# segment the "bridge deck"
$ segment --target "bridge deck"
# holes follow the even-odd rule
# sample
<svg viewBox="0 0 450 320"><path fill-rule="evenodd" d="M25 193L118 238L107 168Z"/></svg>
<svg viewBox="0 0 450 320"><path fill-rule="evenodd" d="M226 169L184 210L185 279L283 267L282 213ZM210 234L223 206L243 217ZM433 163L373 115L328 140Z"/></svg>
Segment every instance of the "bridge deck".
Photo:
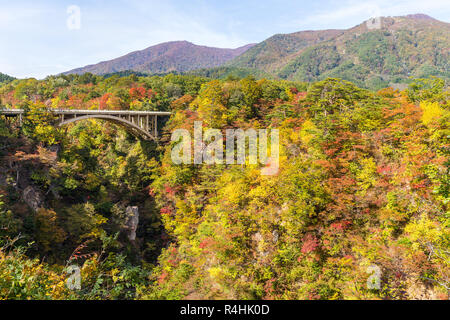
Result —
<svg viewBox="0 0 450 320"><path fill-rule="evenodd" d="M149 116L167 116L171 115L171 112L153 111L142 111L120 110L79 110L71 109L73 110L67 109L50 109L47 111L60 115L100 115L98 114L105 115L129 115L134 116L132 115ZM25 113L26 112L22 109L0 109L0 115L15 116Z"/></svg>
<svg viewBox="0 0 450 320"><path fill-rule="evenodd" d="M158 137L158 117L166 116L170 116L172 112L150 111L113 110L90 110L48 109L48 111L57 116L60 119L54 125L63 126L77 121L89 119L100 119L110 121L123 126L137 136L143 137L145 139L152 139L156 141ZM0 116L11 118L19 119L19 124L22 125L25 110L21 109L0 109Z"/></svg>

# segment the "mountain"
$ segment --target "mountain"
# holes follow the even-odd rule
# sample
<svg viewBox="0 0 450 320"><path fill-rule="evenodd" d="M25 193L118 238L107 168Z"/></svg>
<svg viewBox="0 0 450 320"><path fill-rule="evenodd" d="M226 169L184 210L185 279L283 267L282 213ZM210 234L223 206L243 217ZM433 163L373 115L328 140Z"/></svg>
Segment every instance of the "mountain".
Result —
<svg viewBox="0 0 450 320"><path fill-rule="evenodd" d="M136 51L112 60L106 61L65 72L64 74L80 74L88 72L101 75L111 73L129 70L148 73L165 73L174 71L181 72L204 68L211 68L220 66L247 51L254 44L250 44L236 49L225 49L201 46L185 41L177 41L159 44L140 51Z"/></svg>
<svg viewBox="0 0 450 320"><path fill-rule="evenodd" d="M230 65L239 68L252 68L270 72L275 70L289 61L291 57L303 49L327 40L334 38L344 32L341 30L321 30L319 31L304 31L288 34L277 34L254 46L238 57L234 59Z"/></svg>
<svg viewBox="0 0 450 320"><path fill-rule="evenodd" d="M334 30L303 31L287 34L277 34L258 44L252 44L236 49L222 49L196 45L186 41L167 42L139 51L133 52L119 58L65 72L79 74L88 72L105 75L118 72L131 71L146 73L158 73L177 72L208 76L214 78L223 78L229 75L241 76L252 75L258 78L277 78L300 81L315 81L330 77L335 77L350 81L362 87L377 89L391 85L395 86L407 82L409 77L422 77L437 76L450 81L449 57L450 39L450 24L422 14L414 14L400 17L382 17L364 22L352 28L344 30Z"/></svg>
<svg viewBox="0 0 450 320"><path fill-rule="evenodd" d="M15 80L15 78L8 75L4 74L0 72L0 83L4 83L9 82Z"/></svg>
<svg viewBox="0 0 450 320"><path fill-rule="evenodd" d="M442 22L423 14L415 14L398 17L382 17L378 20L368 21L347 30L306 31L289 34L274 36L258 44L240 56L227 63L225 66L270 72L273 76L285 79L303 81L312 81L319 80L329 77L339 77L353 82L360 86L374 89L407 81L409 76L418 77L438 76L450 80L449 59L450 37L450 24Z"/></svg>

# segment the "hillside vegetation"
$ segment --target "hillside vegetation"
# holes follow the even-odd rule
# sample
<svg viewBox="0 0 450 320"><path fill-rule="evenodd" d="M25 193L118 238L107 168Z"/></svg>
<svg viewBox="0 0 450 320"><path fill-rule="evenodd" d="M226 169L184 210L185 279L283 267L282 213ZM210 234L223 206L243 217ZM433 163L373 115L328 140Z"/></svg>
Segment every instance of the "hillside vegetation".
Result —
<svg viewBox="0 0 450 320"><path fill-rule="evenodd" d="M217 67L241 54L254 45L250 44L236 49L226 49L201 46L196 45L187 41L174 41L156 45L140 51L133 52L121 57L112 60L106 61L65 72L65 74L82 74L87 72L100 75L131 70L151 74L155 74L173 72L183 72L197 69Z"/></svg>
<svg viewBox="0 0 450 320"><path fill-rule="evenodd" d="M159 75L170 73L195 75L219 79L230 77L243 77L251 75L259 79L265 78L312 82L334 77L350 81L360 87L375 90L390 86L404 89L407 84L411 82L411 78L428 78L434 76L450 81L449 51L450 45L450 24L439 21L423 14L395 17L381 17L378 24L374 26L368 21L347 30L331 30L303 31L287 34L277 34L258 44L251 44L235 49L222 49L196 45L186 41L177 41L164 43L111 60L65 72L65 74L77 74L90 73L101 75L116 73L132 72Z"/></svg>
<svg viewBox="0 0 450 320"><path fill-rule="evenodd" d="M0 72L0 83L4 83L9 82L14 80L15 78L8 75L4 74Z"/></svg>
<svg viewBox="0 0 450 320"><path fill-rule="evenodd" d="M329 78L311 83L282 80L256 80L250 77L216 80L195 76L168 75L163 77L114 76L106 77L84 74L48 78L41 81L33 79L17 80L0 86L0 106L8 108L24 108L27 112L22 126L0 119L0 299L448 299L450 286L449 179L449 93L444 81L438 78L414 80L406 91L386 88L374 93L341 79ZM177 127L193 131L194 121L202 121L205 128L278 128L280 132L280 168L275 176L261 176L259 165L177 165L172 162L170 134ZM174 112L165 125L160 143L140 141L108 122L90 120L77 122L66 128L57 128L47 108L169 110ZM69 276L65 268L73 263L81 267L81 290L69 290L65 283ZM139 221L136 240L130 240L126 224L129 206L139 207ZM367 284L373 268L380 268L381 290L371 289Z"/></svg>
<svg viewBox="0 0 450 320"><path fill-rule="evenodd" d="M409 77L423 77L438 76L446 80L450 79L449 53L450 43L450 24L420 14L400 17L381 17L380 22L380 28L371 29L364 23L347 30L308 31L284 35L277 35L255 46L240 56L229 62L230 66L242 68L251 68L268 72L280 78L301 81L315 81L324 79L328 77L338 77L353 82L359 86L374 89L380 89L394 84L408 82Z"/></svg>
<svg viewBox="0 0 450 320"><path fill-rule="evenodd" d="M252 68L272 72L278 70L276 69L285 64L291 57L291 55L296 53L301 50L319 43L325 41L329 40L343 33L341 30L325 30L321 31L305 31L288 34L277 34L251 48L231 62L232 66L243 68Z"/></svg>

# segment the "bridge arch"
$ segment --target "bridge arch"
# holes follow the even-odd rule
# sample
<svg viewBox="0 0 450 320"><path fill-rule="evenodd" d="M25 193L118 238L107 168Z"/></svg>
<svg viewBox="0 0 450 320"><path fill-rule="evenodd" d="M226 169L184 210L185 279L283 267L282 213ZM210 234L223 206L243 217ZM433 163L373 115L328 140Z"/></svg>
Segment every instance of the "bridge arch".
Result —
<svg viewBox="0 0 450 320"><path fill-rule="evenodd" d="M142 139L149 140L158 141L158 117L163 117L170 116L172 112L158 111L144 111L122 110L89 110L67 109L51 109L47 111L55 115L59 119L53 124L60 127L77 121L93 119L105 120L119 125L132 134ZM23 117L27 113L22 109L0 109L0 116L3 116L7 118L17 118L20 126L23 122Z"/></svg>
<svg viewBox="0 0 450 320"><path fill-rule="evenodd" d="M132 122L120 117L103 114L89 114L91 115L80 116L59 122L58 125L60 127L79 121L84 120L94 119L105 120L113 123L123 128L135 136L142 138L146 140L150 139L155 141L157 141L156 137Z"/></svg>

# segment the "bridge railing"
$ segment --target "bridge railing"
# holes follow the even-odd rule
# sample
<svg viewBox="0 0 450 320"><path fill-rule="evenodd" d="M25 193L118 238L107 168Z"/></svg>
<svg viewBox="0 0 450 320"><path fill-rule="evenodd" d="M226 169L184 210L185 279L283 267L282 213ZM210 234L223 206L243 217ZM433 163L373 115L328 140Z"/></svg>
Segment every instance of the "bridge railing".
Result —
<svg viewBox="0 0 450 320"><path fill-rule="evenodd" d="M156 111L143 111L121 110L89 110L67 109L48 109L48 112L59 114L66 114L70 115L77 114L82 114L86 115L93 114L101 114L122 115L147 115L166 116L170 116L172 112ZM13 115L11 116L17 115L24 114L26 110L22 109L0 109L0 114L5 115Z"/></svg>
<svg viewBox="0 0 450 320"><path fill-rule="evenodd" d="M59 126L65 125L77 121L85 119L95 119L97 118L112 121L123 125L146 138L157 140L158 134L158 117L166 116L170 116L172 112L156 111L143 111L121 110L86 110L64 109L46 109L51 113L59 117ZM0 109L0 116L19 118L19 124L22 125L23 115L25 114L25 110L21 109Z"/></svg>

